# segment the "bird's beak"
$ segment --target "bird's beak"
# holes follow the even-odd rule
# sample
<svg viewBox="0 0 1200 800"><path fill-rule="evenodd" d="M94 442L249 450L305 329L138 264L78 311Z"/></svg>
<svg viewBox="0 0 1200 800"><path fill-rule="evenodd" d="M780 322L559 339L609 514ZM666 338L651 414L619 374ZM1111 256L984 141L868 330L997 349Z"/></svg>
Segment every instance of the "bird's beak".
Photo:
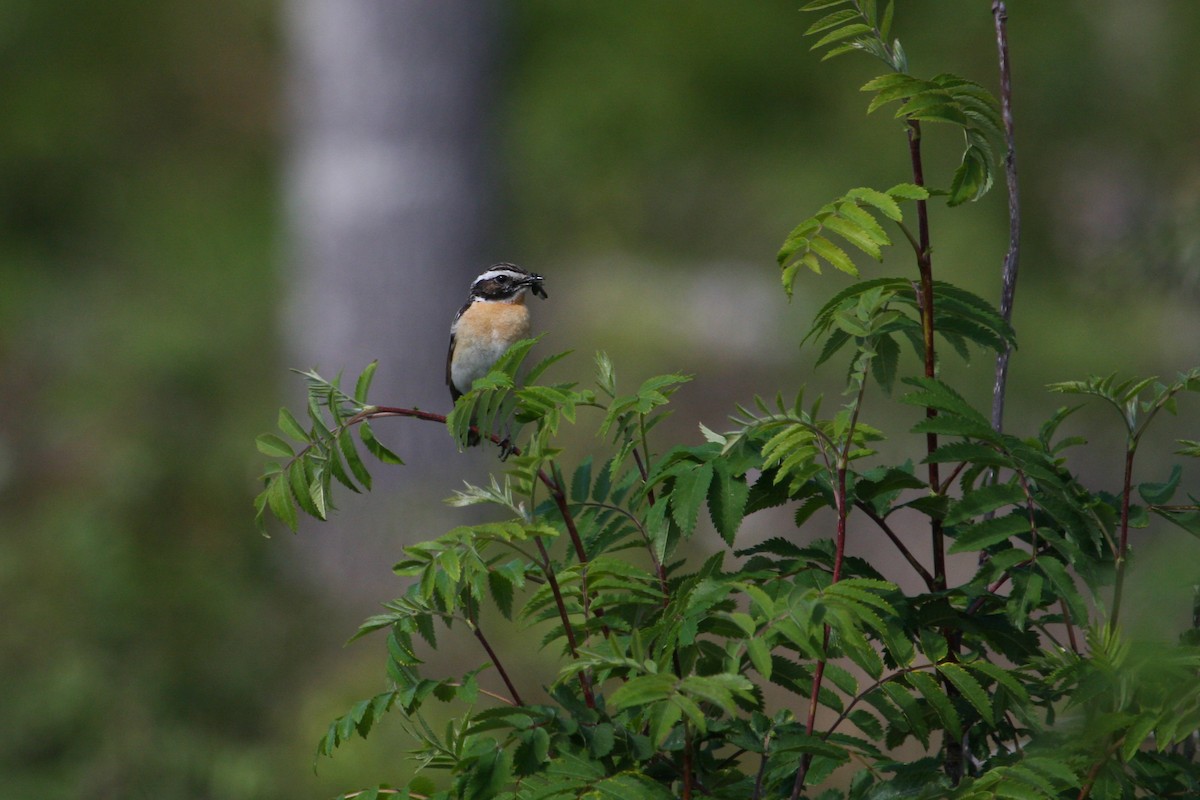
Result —
<svg viewBox="0 0 1200 800"><path fill-rule="evenodd" d="M541 275L535 274L531 274L525 281L526 285L530 287L531 293L546 300L548 297L543 285L544 279Z"/></svg>

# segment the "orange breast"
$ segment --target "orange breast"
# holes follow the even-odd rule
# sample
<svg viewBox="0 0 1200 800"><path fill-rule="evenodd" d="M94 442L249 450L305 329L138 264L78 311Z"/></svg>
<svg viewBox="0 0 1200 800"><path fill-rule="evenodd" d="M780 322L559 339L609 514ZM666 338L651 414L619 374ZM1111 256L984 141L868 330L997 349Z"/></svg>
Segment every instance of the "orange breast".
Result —
<svg viewBox="0 0 1200 800"><path fill-rule="evenodd" d="M454 385L462 391L468 390L474 380L485 375L513 342L527 337L530 331L529 310L523 303L475 302L464 312L455 325L455 351L451 369L451 377Z"/></svg>
<svg viewBox="0 0 1200 800"><path fill-rule="evenodd" d="M502 342L505 347L512 342L527 336L530 329L530 318L528 309L524 304L508 303L474 303L457 322L456 335L460 343L470 342L481 344L488 340Z"/></svg>

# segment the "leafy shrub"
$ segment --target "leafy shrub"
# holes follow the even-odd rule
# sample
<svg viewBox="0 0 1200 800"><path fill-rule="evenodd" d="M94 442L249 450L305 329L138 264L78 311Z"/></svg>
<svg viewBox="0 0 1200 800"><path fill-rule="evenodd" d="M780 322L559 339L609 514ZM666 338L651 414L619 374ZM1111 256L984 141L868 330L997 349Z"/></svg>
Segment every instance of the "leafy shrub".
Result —
<svg viewBox="0 0 1200 800"><path fill-rule="evenodd" d="M278 434L260 436L259 448L273 458L257 508L295 528L300 512L325 519L334 482L357 492L372 484L358 445L387 464L401 463L374 435L371 422L395 415L446 424L461 446L473 431L510 452L503 475L456 493L454 505L496 505L502 517L408 547L395 572L411 580L405 593L363 624L357 635L386 634L388 688L333 722L317 748L325 756L390 712L400 715L414 736L420 765L448 773L442 790L422 772L404 789L370 789L356 796L484 798L933 798L1186 797L1200 792L1192 742L1200 723L1200 645L1193 631L1175 645L1132 645L1119 626L1130 531L1156 518L1200 536L1198 501L1175 503L1181 469L1163 483L1134 483L1135 457L1147 427L1182 394L1200 391L1200 368L1168 381L1098 378L1054 384L1054 392L1102 399L1116 409L1126 432L1125 468L1117 493L1089 489L1072 472L1064 452L1082 442L1058 434L1073 408L1062 408L1033 435L1011 435L939 377L938 355L944 345L965 358L973 348L1005 358L1016 340L1006 312L964 289L934 279L927 204L940 194L953 206L988 192L1006 128L999 104L983 86L954 76L914 77L899 42L888 38L892 3L816 0L805 8L825 12L807 31L830 56L860 50L881 59L891 71L867 83L870 112L893 103L907 136L913 177L886 190L853 188L795 227L778 253L783 286L789 296L802 266L819 273L824 264L858 277L853 252L879 259L897 230L913 250L917 276L862 278L823 305L805 338L819 342L821 362L849 352L845 402L825 416L819 400L764 398L737 412L727 433L703 429L705 444L656 448L651 435L685 376L659 375L626 394L608 357L597 355L595 388L541 381L561 355L542 360L517 379L535 340L518 344L445 416L368 402L373 363L350 392L310 371L306 422L283 409ZM491 646L496 624L536 630L560 669L545 702L535 702ZM871 446L885 435L863 418L864 398L875 390L925 413L911 431L912 459L883 464ZM824 508L834 515L834 536L802 547L791 529L747 548L738 541L745 517L781 505L793 509L796 529ZM921 151L922 124L952 125L963 133L963 160L943 192L925 183ZM852 514L898 552L924 588L905 592L868 560L845 555ZM487 660L461 675L428 677L417 651L467 632ZM558 444L561 427L593 419L609 455L574 463ZM697 565L681 546L697 533L703 509L726 548ZM901 512L922 518L933 556L927 567L893 528ZM444 732L434 731L422 713L431 697L461 709ZM945 564L949 554L971 554L977 566L969 578L953 584ZM494 669L505 691L484 690L477 676ZM1200 456L1200 442L1180 440L1180 455ZM914 351L919 370L909 375L905 347Z"/></svg>

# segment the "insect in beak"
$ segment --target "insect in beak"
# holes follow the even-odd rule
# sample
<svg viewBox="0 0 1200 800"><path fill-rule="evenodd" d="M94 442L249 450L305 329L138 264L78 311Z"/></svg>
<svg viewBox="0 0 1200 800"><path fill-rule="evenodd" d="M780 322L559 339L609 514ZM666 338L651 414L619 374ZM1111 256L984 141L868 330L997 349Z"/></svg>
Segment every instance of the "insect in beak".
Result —
<svg viewBox="0 0 1200 800"><path fill-rule="evenodd" d="M531 274L527 280L527 285L530 287L531 293L544 299L548 299L548 295L544 288L542 276L535 274Z"/></svg>

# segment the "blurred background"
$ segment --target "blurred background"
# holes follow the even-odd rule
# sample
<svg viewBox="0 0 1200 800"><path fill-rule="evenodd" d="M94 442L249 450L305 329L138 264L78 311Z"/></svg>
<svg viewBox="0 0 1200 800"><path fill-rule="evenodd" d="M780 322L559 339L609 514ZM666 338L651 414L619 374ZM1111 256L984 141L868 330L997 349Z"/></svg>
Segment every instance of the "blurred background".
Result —
<svg viewBox="0 0 1200 800"><path fill-rule="evenodd" d="M376 402L448 410L442 371L449 323L473 277L492 261L513 260L547 276L548 302L533 301L543 354L574 348L552 377L589 382L594 351L609 352L627 389L661 371L693 373L662 440L698 442L697 421L719 430L736 402L808 385L837 395L842 365L811 371L815 353L797 348L814 309L846 283L842 275L802 276L790 305L780 291L774 253L793 225L853 185L886 187L909 178L903 132L885 111L867 118L860 85L883 69L865 56L820 63L801 33L814 20L790 0L643 3L443 0L107 0L6 0L0 21L0 798L320 798L408 775L403 732L393 724L312 769L313 751L329 720L384 687L382 639L341 646L360 620L401 589L389 570L404 543L432 537L466 517L437 503L465 478L485 481L492 454L458 454L440 427L395 420L376 429L410 464L378 472L372 497L343 497L336 522L265 540L253 530L251 501L262 462L252 443L303 390L289 366L353 375L379 357ZM1200 105L1194 54L1200 35L1200 6L1188 0L1009 2L1024 233L1007 429L1028 434L1063 401L1040 387L1091 373L1169 374L1200 364ZM918 76L948 71L997 86L993 25L988 0L909 0L898 4L896 28ZM975 206L931 211L936 274L995 301L1008 230L1002 185ZM1133 629L1169 637L1187 622L1200 552L1184 532L1161 529L1148 538L1132 578ZM1115 490L1120 440L1103 408L1087 408L1070 428L1098 445L1074 469ZM1198 438L1195 398L1180 404L1192 420L1145 445L1139 478L1165 480L1172 437ZM946 373L981 404L990 396L992 360L982 355L965 367L948 356ZM934 128L927 149L929 182L947 185L959 142ZM908 453L903 419L870 417L895 435L889 455ZM864 264L865 275L912 270L899 248L885 265Z"/></svg>

